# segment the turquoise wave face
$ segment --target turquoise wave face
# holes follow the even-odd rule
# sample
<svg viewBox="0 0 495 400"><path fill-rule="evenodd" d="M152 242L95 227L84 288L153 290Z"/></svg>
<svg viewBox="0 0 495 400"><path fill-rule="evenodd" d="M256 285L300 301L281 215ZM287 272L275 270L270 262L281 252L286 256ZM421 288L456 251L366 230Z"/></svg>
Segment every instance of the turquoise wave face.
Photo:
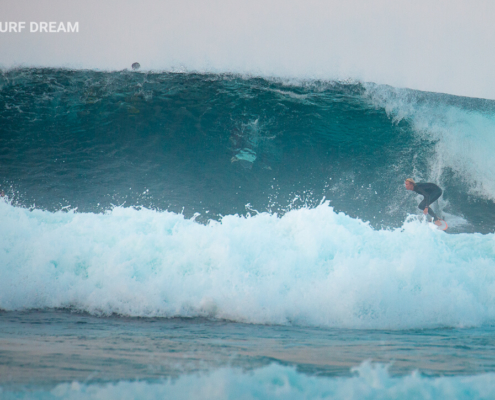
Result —
<svg viewBox="0 0 495 400"><path fill-rule="evenodd" d="M312 81L291 82L225 75L113 72L21 69L4 72L0 77L0 182L12 204L54 211L67 207L84 212L102 212L116 205L137 206L182 213L187 217L200 213L196 220L205 222L229 214L246 214L253 210L275 212L280 215L291 209L318 205L324 196L336 210L370 222L374 228L402 226L408 214L416 212L419 199L404 190L403 181L407 177L436 182L445 189L438 206L457 231L493 232L495 183L490 153L495 111L494 102L401 90L381 86Z"/></svg>

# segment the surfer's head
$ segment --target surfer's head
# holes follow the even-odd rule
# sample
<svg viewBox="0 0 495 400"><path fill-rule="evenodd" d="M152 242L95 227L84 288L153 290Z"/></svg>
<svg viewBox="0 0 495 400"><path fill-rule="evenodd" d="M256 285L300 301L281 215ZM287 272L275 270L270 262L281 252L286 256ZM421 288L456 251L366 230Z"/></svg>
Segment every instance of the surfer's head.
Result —
<svg viewBox="0 0 495 400"><path fill-rule="evenodd" d="M405 181L405 186L407 190L414 190L415 182L412 178L407 178Z"/></svg>

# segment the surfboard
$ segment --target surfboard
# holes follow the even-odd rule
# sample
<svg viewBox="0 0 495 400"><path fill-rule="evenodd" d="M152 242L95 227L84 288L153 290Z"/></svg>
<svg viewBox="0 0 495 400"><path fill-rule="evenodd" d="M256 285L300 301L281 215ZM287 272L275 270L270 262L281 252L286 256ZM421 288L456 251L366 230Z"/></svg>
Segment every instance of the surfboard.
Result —
<svg viewBox="0 0 495 400"><path fill-rule="evenodd" d="M439 220L441 219L437 220L441 222L441 224L439 225L434 224L437 229L442 230L444 231L448 229L448 227L447 223L443 220Z"/></svg>

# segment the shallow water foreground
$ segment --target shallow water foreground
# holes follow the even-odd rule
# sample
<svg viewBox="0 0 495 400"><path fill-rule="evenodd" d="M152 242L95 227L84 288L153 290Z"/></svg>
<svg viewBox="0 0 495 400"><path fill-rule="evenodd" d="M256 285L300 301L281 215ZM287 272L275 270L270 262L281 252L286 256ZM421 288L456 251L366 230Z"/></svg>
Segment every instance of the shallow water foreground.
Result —
<svg viewBox="0 0 495 400"><path fill-rule="evenodd" d="M423 398L428 395L434 398L488 398L495 395L495 328L411 330L402 331L326 329L246 324L196 318L184 319L100 317L58 310L52 311L6 312L0 314L0 381L2 398L164 398L305 398Z"/></svg>

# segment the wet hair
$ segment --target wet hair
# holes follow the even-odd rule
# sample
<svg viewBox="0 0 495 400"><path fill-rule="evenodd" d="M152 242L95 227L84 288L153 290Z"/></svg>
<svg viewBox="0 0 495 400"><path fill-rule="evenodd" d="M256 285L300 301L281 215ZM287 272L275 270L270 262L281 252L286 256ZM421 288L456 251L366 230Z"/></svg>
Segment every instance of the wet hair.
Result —
<svg viewBox="0 0 495 400"><path fill-rule="evenodd" d="M409 182L413 184L414 185L415 185L415 181L411 178L407 178L406 181L407 182Z"/></svg>

